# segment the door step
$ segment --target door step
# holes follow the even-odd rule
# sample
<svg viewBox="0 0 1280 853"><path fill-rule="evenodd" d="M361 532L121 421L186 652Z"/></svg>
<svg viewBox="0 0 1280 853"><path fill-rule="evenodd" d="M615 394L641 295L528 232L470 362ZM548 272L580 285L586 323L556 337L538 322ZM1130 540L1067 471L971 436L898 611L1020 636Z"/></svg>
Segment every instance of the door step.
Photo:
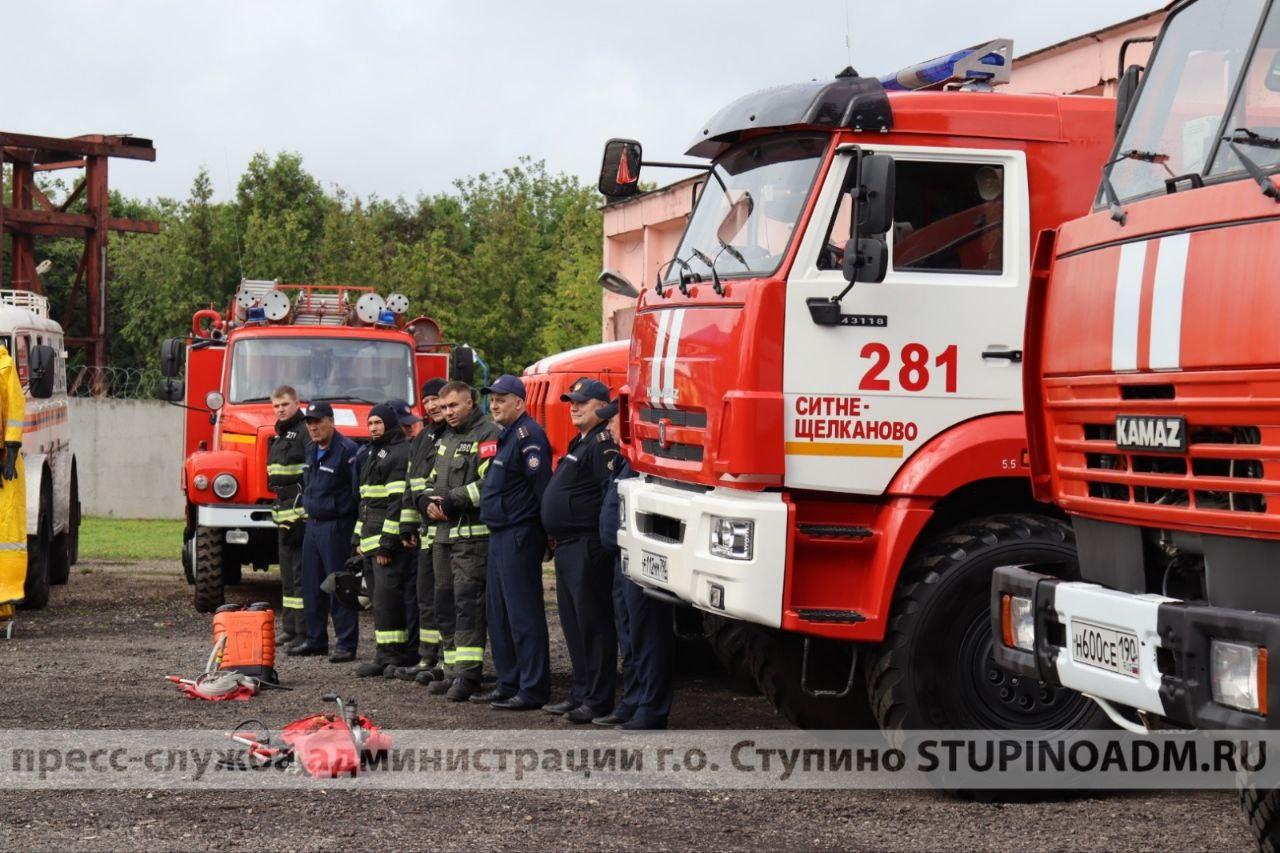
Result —
<svg viewBox="0 0 1280 853"><path fill-rule="evenodd" d="M799 608L796 612L800 619L812 622L835 623L851 624L866 621L866 617L860 612L853 610L849 610L814 608Z"/></svg>
<svg viewBox="0 0 1280 853"><path fill-rule="evenodd" d="M810 537L858 540L870 538L875 532L866 527L854 525L847 525L802 523L797 526L800 533Z"/></svg>

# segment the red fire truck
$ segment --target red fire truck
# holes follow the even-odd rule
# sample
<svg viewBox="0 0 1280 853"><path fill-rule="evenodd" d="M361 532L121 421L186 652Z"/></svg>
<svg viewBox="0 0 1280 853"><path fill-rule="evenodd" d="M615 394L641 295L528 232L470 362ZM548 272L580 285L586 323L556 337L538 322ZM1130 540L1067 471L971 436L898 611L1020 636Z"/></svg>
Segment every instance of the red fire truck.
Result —
<svg viewBox="0 0 1280 853"><path fill-rule="evenodd" d="M1027 336L1027 416L1036 494L1068 511L1077 536L1081 581L1064 582L1040 570L1001 568L995 574L992 597L998 661L1011 671L1095 696L1117 724L1140 731L1155 725L1250 729L1277 728L1280 704L1280 589L1271 576L1280 553L1280 371L1273 337L1280 312L1271 261L1280 256L1280 190L1272 176L1280 167L1280 6L1268 0L1201 0L1173 5L1146 70L1125 68L1120 97L1125 119L1091 213L1039 236ZM1245 802L1260 840L1279 843L1280 797L1246 791Z"/></svg>
<svg viewBox="0 0 1280 853"><path fill-rule="evenodd" d="M586 346L546 357L525 369L523 376L527 394L528 413L546 430L553 452L553 457L557 459L566 451L569 441L577 432L569 418L567 404L560 402L560 397L578 379L585 376L599 380L608 386L614 395L620 392L626 378L629 341L623 340Z"/></svg>
<svg viewBox="0 0 1280 853"><path fill-rule="evenodd" d="M1010 563L1075 561L1070 529L1051 507L1033 501L1029 486L1020 371L1032 236L1088 208L1095 177L1114 136L1114 103L1099 98L996 94L990 89L1009 72L1010 43L1003 40L877 79L846 69L838 77L750 94L722 109L697 133L687 154L710 159L702 192L675 255L641 296L633 331L624 421L627 452L640 476L622 484L624 568L648 592L776 631L742 654L780 711L803 724L811 697L825 693L871 704L882 727L1067 728L1099 720L1097 709L1076 694L1007 673L994 665L988 602L992 569ZM636 193L643 156L639 142L612 139L606 146L600 190L613 198ZM858 725L852 702L844 723Z"/></svg>
<svg viewBox="0 0 1280 853"><path fill-rule="evenodd" d="M391 398L404 398L421 414L418 390L428 378L454 376L471 382L476 358L468 346L445 344L438 324L427 316L405 321L409 300L395 293L384 299L370 288L298 285L246 280L225 312L209 309L196 312L190 336L163 343L161 396L186 408L185 450L181 484L187 499L182 562L199 611L208 613L224 602L224 585L239 583L244 564L263 571L276 561L276 529L269 510L274 497L266 483L266 457L275 422L269 396L279 385L293 385L303 402L328 401L333 405L338 429L358 441L367 440L366 417L371 406ZM185 366L185 386L178 378Z"/></svg>

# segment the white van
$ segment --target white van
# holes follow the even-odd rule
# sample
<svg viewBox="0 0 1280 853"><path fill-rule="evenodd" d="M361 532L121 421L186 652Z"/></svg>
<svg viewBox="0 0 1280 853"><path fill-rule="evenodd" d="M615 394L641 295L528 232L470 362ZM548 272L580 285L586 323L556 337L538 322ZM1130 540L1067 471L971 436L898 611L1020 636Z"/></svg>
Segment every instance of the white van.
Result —
<svg viewBox="0 0 1280 853"><path fill-rule="evenodd" d="M72 448L67 392L63 330L58 323L50 319L46 297L26 291L0 290L0 342L7 348L16 363L26 398L26 409L22 450L26 474L28 565L23 608L41 610L47 605L50 585L65 584L78 557L78 532L81 519L76 461ZM54 352L52 395L42 399L31 395L30 363L36 347L47 346Z"/></svg>

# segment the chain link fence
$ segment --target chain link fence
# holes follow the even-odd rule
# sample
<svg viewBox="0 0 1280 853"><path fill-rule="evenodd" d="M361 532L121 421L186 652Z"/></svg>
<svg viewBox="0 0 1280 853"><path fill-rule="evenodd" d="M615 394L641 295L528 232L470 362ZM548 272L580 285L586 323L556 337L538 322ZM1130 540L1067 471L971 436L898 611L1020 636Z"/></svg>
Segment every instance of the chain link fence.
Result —
<svg viewBox="0 0 1280 853"><path fill-rule="evenodd" d="M70 397L140 400L157 400L157 388L162 376L158 368L142 367L116 367L112 366L97 368L81 366L67 368L67 392Z"/></svg>

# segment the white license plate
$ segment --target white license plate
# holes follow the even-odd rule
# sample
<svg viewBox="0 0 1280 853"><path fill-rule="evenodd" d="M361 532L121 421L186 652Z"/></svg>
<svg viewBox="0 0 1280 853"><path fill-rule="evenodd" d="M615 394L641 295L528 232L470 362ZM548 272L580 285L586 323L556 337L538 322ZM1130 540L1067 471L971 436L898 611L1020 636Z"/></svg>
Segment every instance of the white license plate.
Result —
<svg viewBox="0 0 1280 853"><path fill-rule="evenodd" d="M667 557L647 552L642 552L641 569L641 575L663 583L668 583Z"/></svg>
<svg viewBox="0 0 1280 853"><path fill-rule="evenodd" d="M1073 661L1134 678L1140 677L1139 644L1136 634L1077 620L1071 620L1071 653Z"/></svg>

